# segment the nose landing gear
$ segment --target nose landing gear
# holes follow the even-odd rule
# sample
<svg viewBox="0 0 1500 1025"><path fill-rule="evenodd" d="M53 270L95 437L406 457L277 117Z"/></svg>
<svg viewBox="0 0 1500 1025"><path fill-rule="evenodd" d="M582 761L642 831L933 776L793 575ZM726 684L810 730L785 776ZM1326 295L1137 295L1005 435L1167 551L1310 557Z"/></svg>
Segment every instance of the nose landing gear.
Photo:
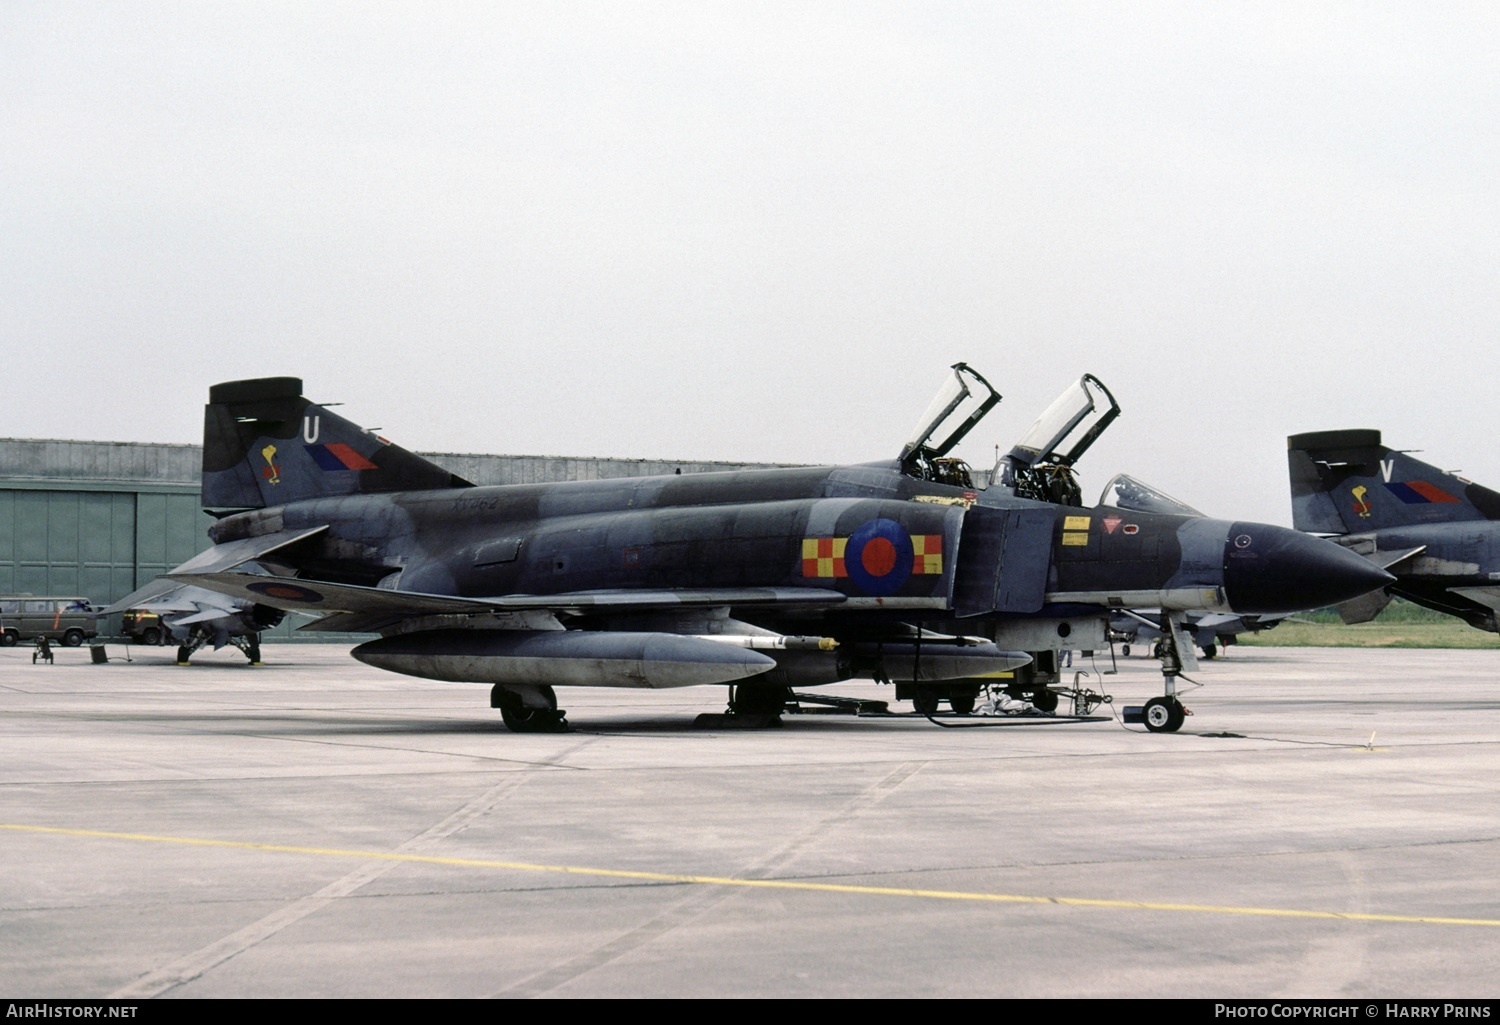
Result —
<svg viewBox="0 0 1500 1025"><path fill-rule="evenodd" d="M1148 701L1142 709L1140 720L1151 733L1167 733L1179 731L1190 711L1183 706L1177 695L1178 679L1184 680L1196 687L1201 686L1183 674L1184 664L1193 669L1197 668L1192 646L1182 629L1184 618L1182 613L1163 613L1161 623L1162 638L1159 644L1165 693Z"/></svg>

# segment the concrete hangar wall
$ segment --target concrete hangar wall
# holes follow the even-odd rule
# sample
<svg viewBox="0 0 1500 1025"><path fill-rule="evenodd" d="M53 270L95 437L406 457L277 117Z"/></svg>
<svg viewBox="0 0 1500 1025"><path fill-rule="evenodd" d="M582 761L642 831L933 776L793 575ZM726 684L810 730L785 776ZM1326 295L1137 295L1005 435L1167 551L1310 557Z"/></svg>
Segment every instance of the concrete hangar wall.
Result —
<svg viewBox="0 0 1500 1025"><path fill-rule="evenodd" d="M210 519L199 507L200 446L53 440L0 439L0 593L27 592L38 595L82 596L99 605L111 603L207 548ZM753 464L594 458L423 453L427 458L478 484L511 484L612 478L739 469ZM287 640L300 619L291 617L267 637Z"/></svg>

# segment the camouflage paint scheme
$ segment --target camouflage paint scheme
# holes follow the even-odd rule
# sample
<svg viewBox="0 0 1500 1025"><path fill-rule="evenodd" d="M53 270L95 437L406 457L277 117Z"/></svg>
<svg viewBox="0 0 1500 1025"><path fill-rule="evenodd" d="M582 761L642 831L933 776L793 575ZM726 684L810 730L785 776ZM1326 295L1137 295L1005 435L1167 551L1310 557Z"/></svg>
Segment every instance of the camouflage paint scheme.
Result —
<svg viewBox="0 0 1500 1025"><path fill-rule="evenodd" d="M919 443L892 462L480 488L303 398L300 379L268 378L215 385L205 415L203 504L220 518L209 533L216 545L169 576L281 610L323 613L308 629L378 631L386 636L354 651L366 662L413 675L494 683L493 701L517 729L530 712L553 714L550 682L611 687L733 683L741 706L774 709L785 688L863 676L900 680L974 680L1023 664L1028 656L995 647L996 627L1018 618L1059 619L1123 606L1270 614L1327 605L1378 587L1389 577L1333 544L1272 525L1061 505L1018 497L1006 487L974 488Z"/></svg>

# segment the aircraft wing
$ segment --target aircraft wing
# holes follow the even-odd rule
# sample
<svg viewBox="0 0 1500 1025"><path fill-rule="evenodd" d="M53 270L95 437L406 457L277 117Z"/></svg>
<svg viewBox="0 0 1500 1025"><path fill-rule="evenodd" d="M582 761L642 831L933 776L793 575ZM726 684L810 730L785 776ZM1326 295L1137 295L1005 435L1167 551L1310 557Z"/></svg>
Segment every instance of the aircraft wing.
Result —
<svg viewBox="0 0 1500 1025"><path fill-rule="evenodd" d="M713 588L709 589L592 591L544 595L515 595L495 597L458 597L266 575L229 572L188 572L186 564L170 575L233 597L289 611L334 614L312 625L312 629L343 631L371 630L417 616L543 611L567 613L641 611L691 607L759 606L825 606L847 601L841 592L816 588Z"/></svg>

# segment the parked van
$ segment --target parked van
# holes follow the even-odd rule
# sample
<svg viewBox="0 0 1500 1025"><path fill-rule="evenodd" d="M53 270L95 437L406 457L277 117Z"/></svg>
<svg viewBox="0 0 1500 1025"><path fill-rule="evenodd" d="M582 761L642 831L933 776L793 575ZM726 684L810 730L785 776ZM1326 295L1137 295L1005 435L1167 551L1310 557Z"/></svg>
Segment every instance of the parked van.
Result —
<svg viewBox="0 0 1500 1025"><path fill-rule="evenodd" d="M142 609L131 609L122 613L121 633L138 644L153 645L163 645L171 635L170 628L162 622L159 614Z"/></svg>
<svg viewBox="0 0 1500 1025"><path fill-rule="evenodd" d="M97 615L86 597L22 595L0 595L0 644L10 646L42 636L70 647L79 646L87 639L97 636Z"/></svg>

